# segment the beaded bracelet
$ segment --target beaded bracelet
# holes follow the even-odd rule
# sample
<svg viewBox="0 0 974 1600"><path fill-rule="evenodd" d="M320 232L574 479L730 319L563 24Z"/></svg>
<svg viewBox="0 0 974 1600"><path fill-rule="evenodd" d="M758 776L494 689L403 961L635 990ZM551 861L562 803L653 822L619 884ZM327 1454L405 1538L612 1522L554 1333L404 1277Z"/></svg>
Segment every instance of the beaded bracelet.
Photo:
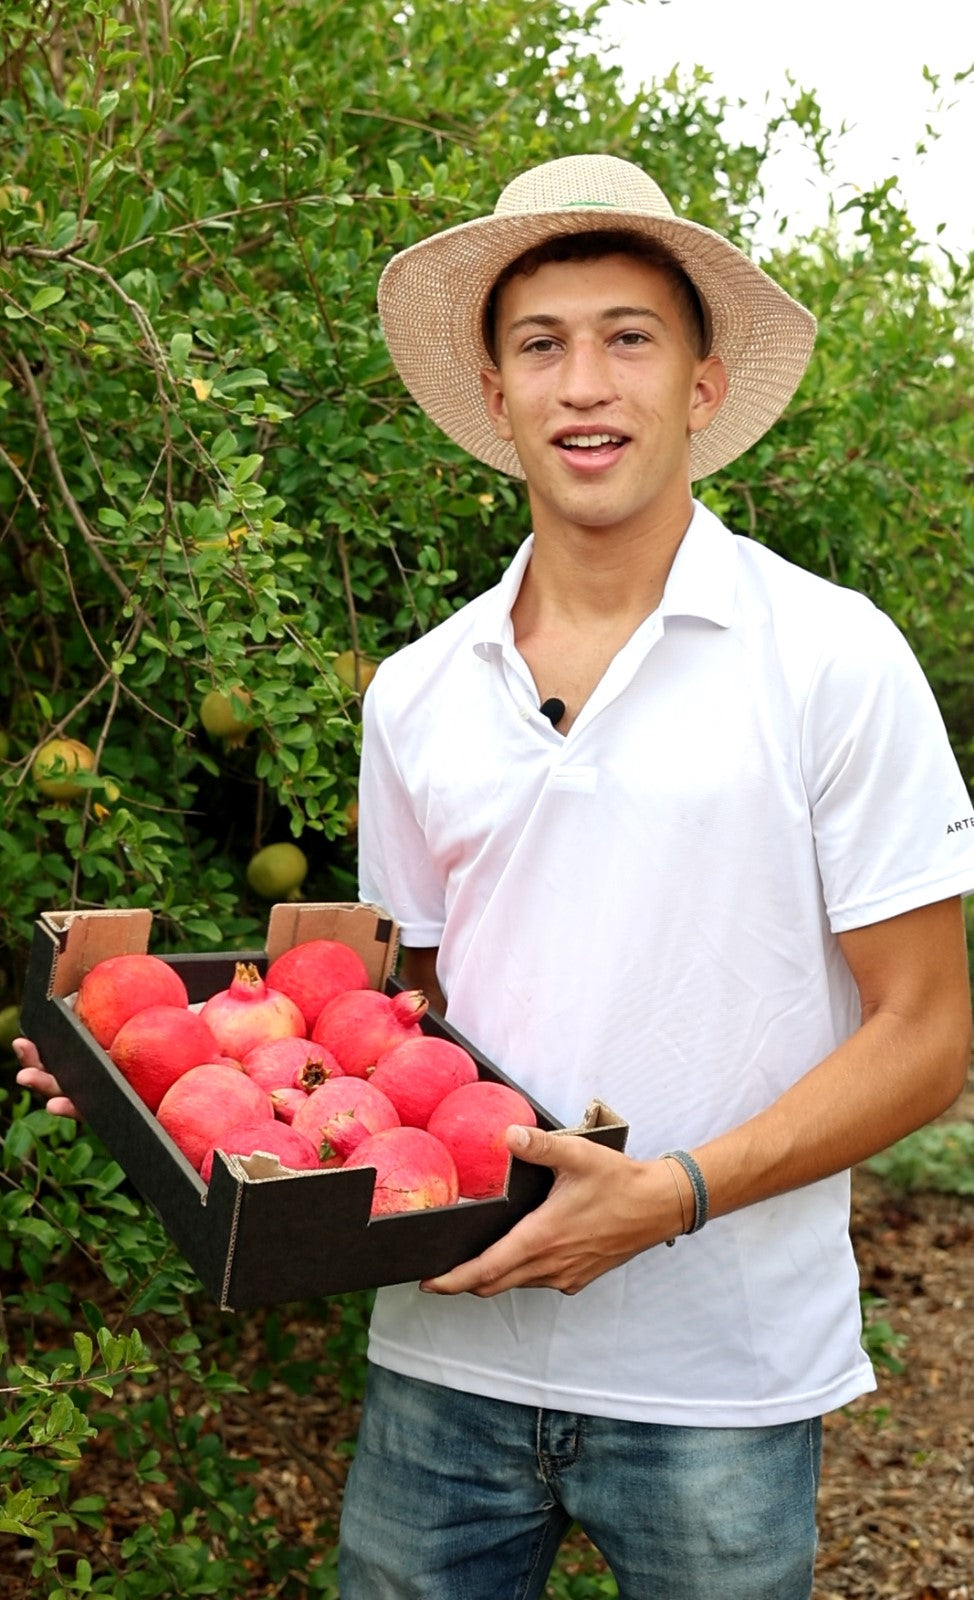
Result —
<svg viewBox="0 0 974 1600"><path fill-rule="evenodd" d="M695 1205L695 1215L691 1226L687 1231L690 1235L699 1232L704 1226L708 1218L709 1206L709 1195L705 1178L698 1164L688 1152L681 1150L670 1150L662 1153L660 1159L673 1159L682 1167L688 1178L694 1193Z"/></svg>

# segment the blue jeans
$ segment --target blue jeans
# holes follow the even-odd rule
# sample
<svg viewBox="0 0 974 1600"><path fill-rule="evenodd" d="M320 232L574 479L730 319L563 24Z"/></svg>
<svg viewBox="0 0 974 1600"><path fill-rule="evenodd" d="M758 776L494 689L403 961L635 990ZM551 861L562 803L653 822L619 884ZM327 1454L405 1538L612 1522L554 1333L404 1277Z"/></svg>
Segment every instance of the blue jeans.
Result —
<svg viewBox="0 0 974 1600"><path fill-rule="evenodd" d="M535 1600L542 1595L558 1546L575 1521L603 1554L617 1582L620 1600L810 1600L816 1543L815 1512L821 1445L821 1419L761 1428L717 1429L620 1422L486 1399L371 1368L357 1450L347 1484L341 1523L339 1570L341 1600Z"/></svg>

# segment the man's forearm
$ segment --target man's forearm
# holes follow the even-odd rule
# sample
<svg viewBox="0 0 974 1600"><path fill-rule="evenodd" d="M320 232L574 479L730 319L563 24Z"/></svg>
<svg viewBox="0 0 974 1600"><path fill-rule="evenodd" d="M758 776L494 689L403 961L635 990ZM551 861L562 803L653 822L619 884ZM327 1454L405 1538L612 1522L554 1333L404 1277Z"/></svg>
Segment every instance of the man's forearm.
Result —
<svg viewBox="0 0 974 1600"><path fill-rule="evenodd" d="M855 1165L945 1111L963 1090L970 1052L970 995L960 904L945 902L894 921L879 931L877 941L853 940L852 965L861 965L864 1021L854 1034L768 1108L731 1131L697 1147L693 1152L707 1180L712 1217L793 1189ZM919 947L918 961L910 965L909 943Z"/></svg>

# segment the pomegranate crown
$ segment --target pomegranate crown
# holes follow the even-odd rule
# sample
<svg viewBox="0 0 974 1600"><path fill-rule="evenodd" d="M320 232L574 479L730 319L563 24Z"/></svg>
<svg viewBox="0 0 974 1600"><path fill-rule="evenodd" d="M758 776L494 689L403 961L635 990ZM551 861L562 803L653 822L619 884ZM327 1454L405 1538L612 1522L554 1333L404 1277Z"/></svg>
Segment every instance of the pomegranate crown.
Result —
<svg viewBox="0 0 974 1600"><path fill-rule="evenodd" d="M428 1010L429 1006L428 998L420 989L402 991L395 996L392 1001L392 1010L397 1020L407 1025L418 1022Z"/></svg>
<svg viewBox="0 0 974 1600"><path fill-rule="evenodd" d="M251 962L236 962L234 977L229 987L235 997L246 1000L262 998L266 991L266 984L255 964Z"/></svg>

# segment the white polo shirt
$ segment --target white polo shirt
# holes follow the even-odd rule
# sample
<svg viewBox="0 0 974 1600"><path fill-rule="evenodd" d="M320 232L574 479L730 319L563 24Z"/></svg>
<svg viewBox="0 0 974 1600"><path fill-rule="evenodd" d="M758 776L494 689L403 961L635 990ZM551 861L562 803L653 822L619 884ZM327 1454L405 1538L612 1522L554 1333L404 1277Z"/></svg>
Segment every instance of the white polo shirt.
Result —
<svg viewBox="0 0 974 1600"><path fill-rule="evenodd" d="M901 634L866 598L799 570L754 542L734 536L698 503L659 604L619 653L564 738L541 715L533 679L514 647L510 610L532 550L527 540L498 586L380 666L366 697L360 807L361 895L397 916L405 945L437 946L450 1021L567 1125L598 1095L630 1123L628 1152L638 1159L705 1142L768 1105L858 1026L858 997L834 935L974 888L974 815L929 687ZM875 1386L860 1340L858 1277L848 1234L849 1180L846 1173L711 1221L700 1234L645 1253L569 1298L553 1290L519 1289L489 1300L424 1296L412 1284L379 1291L371 1329L371 1359L405 1374L512 1401L637 1420L719 1426L775 1423L822 1413Z"/></svg>

